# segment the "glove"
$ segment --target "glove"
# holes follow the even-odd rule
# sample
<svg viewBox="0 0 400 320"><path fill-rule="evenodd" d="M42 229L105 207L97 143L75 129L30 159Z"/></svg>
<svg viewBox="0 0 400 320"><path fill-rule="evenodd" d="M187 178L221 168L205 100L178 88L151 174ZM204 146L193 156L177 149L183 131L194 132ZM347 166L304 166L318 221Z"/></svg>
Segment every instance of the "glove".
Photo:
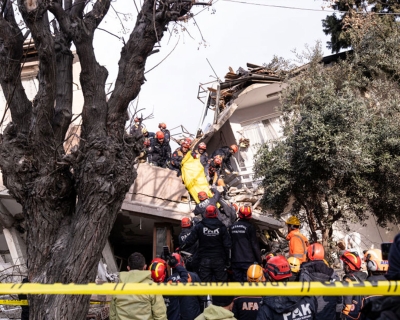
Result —
<svg viewBox="0 0 400 320"><path fill-rule="evenodd" d="M170 256L167 261L169 266L172 268L174 268L178 265L178 261L174 256Z"/></svg>
<svg viewBox="0 0 400 320"><path fill-rule="evenodd" d="M231 174L237 175L240 174L236 171L233 171Z"/></svg>
<svg viewBox="0 0 400 320"><path fill-rule="evenodd" d="M150 166L154 166L154 165L151 161Z"/></svg>

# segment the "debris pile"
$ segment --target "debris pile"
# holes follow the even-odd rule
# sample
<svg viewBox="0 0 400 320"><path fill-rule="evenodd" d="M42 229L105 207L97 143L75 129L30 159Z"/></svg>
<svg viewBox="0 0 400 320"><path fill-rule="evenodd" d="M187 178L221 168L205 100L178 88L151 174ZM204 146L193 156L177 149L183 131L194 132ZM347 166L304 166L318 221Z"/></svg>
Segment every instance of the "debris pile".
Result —
<svg viewBox="0 0 400 320"><path fill-rule="evenodd" d="M229 66L229 72L225 76L225 82L220 84L220 94L218 106L220 113L233 100L247 87L255 83L270 83L281 82L282 78L273 70L267 67L253 64L247 62L247 71L241 67L235 72ZM217 90L212 88L208 88L215 100L217 95Z"/></svg>

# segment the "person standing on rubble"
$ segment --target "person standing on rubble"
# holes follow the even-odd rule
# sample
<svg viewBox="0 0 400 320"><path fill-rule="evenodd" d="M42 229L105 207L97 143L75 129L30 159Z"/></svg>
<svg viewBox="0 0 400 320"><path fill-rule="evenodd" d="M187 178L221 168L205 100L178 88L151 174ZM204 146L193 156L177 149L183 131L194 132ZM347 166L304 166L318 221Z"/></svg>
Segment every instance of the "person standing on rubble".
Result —
<svg viewBox="0 0 400 320"><path fill-rule="evenodd" d="M155 136L148 150L148 154L149 154L148 158L150 165L166 168L167 164L171 156L171 149L169 145L170 144L166 142L164 138L164 134L160 131L158 131Z"/></svg>
<svg viewBox="0 0 400 320"><path fill-rule="evenodd" d="M224 146L216 150L212 153L211 158L215 158L216 156L220 156L222 160L222 170L228 170L230 174L235 173L233 174L238 174L234 170L232 166L231 159L232 155L238 152L238 146L234 144L230 146Z"/></svg>
<svg viewBox="0 0 400 320"><path fill-rule="evenodd" d="M221 282L226 282L228 277L226 271L229 267L230 263L230 259L231 241L229 233L225 225L217 219L217 207L210 205L206 207L205 218L196 225L190 235L179 249L179 250L183 250L199 241L199 248L198 252L199 258L199 273L200 279L204 282L210 282L214 281Z"/></svg>
<svg viewBox="0 0 400 320"><path fill-rule="evenodd" d="M256 234L256 230L254 226L250 221L252 217L252 208L249 206L240 206L239 211L239 220L234 223L230 228L230 232L232 243L232 258L231 256L233 276L236 282L247 282L247 274L248 268L254 264L255 262L261 265L261 254L258 240Z"/></svg>
<svg viewBox="0 0 400 320"><path fill-rule="evenodd" d="M132 135L134 135L140 132L142 132L143 127L141 121L142 123L142 119L138 117L135 117L134 119L134 123L132 124L130 128L130 132L128 132Z"/></svg>
<svg viewBox="0 0 400 320"><path fill-rule="evenodd" d="M200 161L204 168L206 168L209 160L208 155L206 151L207 147L205 143L203 142L202 141L194 152L195 155L194 158L200 158Z"/></svg>
<svg viewBox="0 0 400 320"><path fill-rule="evenodd" d="M141 320L145 319L158 320L167 320L165 304L162 295L116 295L112 297L110 308L110 320ZM144 256L140 253L136 252L129 256L128 261L128 272L120 272L119 277L121 283L152 283L151 272L147 270Z"/></svg>
<svg viewBox="0 0 400 320"><path fill-rule="evenodd" d="M169 169L176 171L178 177L181 176L181 164L183 159L188 152L190 147L190 145L185 139L181 144L181 146L173 152L169 165Z"/></svg>
<svg viewBox="0 0 400 320"><path fill-rule="evenodd" d="M308 239L304 235L300 233L300 220L296 216L292 216L287 219L286 223L288 230L288 234L286 238L289 242L289 256L298 258L301 262L305 262L307 259L307 248L309 244Z"/></svg>
<svg viewBox="0 0 400 320"><path fill-rule="evenodd" d="M193 226L192 222L189 217L184 217L181 221L181 233L180 233L178 238L179 244L179 246L182 246L187 237L190 235L193 230ZM185 251L191 254L191 256L187 259L186 263L186 267L188 271L193 271L197 270L197 260L198 242L196 242L193 246L189 247L187 247Z"/></svg>
<svg viewBox="0 0 400 320"><path fill-rule="evenodd" d="M164 123L159 123L159 126L158 126L161 132L163 132L163 133L165 137L165 141L169 144L170 140L170 132L167 128L167 125Z"/></svg>
<svg viewBox="0 0 400 320"><path fill-rule="evenodd" d="M223 179L222 166L222 158L218 155L213 158L209 160L205 170L208 175L207 180L208 178L209 182L213 187L218 186L222 186L224 191L223 192L224 199L229 200L230 200L230 198L227 194L227 188Z"/></svg>

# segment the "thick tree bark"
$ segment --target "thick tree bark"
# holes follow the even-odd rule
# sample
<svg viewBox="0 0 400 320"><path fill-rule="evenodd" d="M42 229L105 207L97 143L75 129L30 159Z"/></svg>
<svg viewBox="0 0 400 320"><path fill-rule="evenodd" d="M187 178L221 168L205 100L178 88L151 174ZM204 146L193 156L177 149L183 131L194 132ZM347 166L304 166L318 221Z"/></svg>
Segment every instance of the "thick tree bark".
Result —
<svg viewBox="0 0 400 320"><path fill-rule="evenodd" d="M13 196L22 205L27 227L28 277L31 282L48 283L87 283L95 280L98 262L115 219L126 193L136 177L134 162L142 147L142 136L129 136L124 130L129 102L137 96L144 81L144 71L146 60L155 45L162 37L168 23L186 12L181 6L191 6L191 2L145 0L130 38L122 50L117 81L114 92L107 102L105 91L105 83L109 72L96 61L93 49L93 34L110 7L110 0L98 0L90 11L83 16L85 0L64 1L64 8L61 1L50 2L42 0L18 1L20 12L33 37L38 54L40 64L38 92L32 104L27 98L21 83L20 72L23 59L23 37L15 21L11 4L8 0L0 0L1 7L11 8L0 12L0 83L9 103L12 119L0 139L0 162L5 184ZM33 295L29 296L31 319L86 319L89 296ZM66 155L63 144L71 120L72 110L72 55L70 50L71 40L76 47L82 70L80 77L84 100L80 146L70 154ZM51 30L47 16L49 10L56 17L58 24L54 24L55 30Z"/></svg>

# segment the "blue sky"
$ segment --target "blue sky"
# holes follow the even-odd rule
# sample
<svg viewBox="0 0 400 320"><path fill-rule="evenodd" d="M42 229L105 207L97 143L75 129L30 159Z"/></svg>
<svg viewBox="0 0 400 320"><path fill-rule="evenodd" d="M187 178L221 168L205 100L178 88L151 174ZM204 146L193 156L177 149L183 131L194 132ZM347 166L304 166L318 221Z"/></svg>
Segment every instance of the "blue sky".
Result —
<svg viewBox="0 0 400 320"><path fill-rule="evenodd" d="M161 42L160 52L149 57L146 70L149 70L163 59L173 50L169 57L146 75L147 82L143 85L139 98L139 108L146 108L145 115L153 111L155 118L146 122L149 131L156 131L159 122L165 122L170 129L182 124L192 133L196 132L203 105L196 99L199 83L212 82L214 74L206 59L210 61L218 76L223 79L230 65L235 71L241 66L245 68L247 62L258 64L268 63L274 55L290 59L294 57L293 50L302 51L307 44L313 46L319 39L325 48L328 39L322 31L322 21L330 12L324 11L313 11L253 5L250 3L321 10L324 3L319 0L237 0L245 3L218 0L209 10L205 10L195 17L198 27L191 21L183 25L187 29L191 36L186 32L166 33ZM95 52L100 64L105 65L110 73L108 83L115 81L122 42L104 31L98 30L95 39ZM129 31L133 28L137 14L132 0L118 0L112 4L116 10L130 15L124 23L125 28ZM129 35L122 32L121 24L111 9L109 15L100 27L111 31L119 36L124 36L126 40ZM329 55L330 51L325 49L325 55Z"/></svg>

